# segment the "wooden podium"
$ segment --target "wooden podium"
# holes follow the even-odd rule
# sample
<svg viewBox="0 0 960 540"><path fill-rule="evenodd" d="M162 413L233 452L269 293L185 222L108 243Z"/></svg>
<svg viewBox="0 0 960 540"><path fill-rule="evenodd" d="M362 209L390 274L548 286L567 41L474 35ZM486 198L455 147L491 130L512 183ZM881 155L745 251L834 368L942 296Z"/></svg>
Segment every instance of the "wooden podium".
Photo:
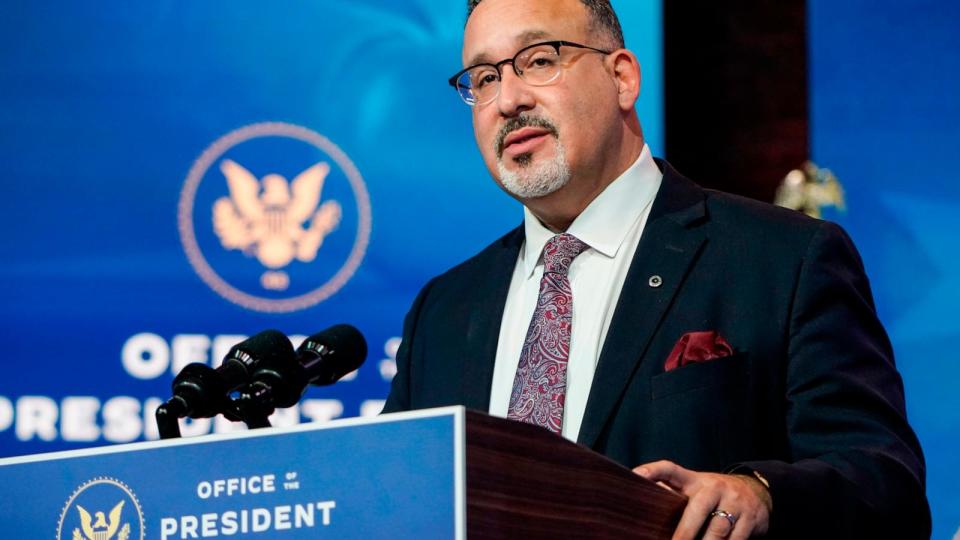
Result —
<svg viewBox="0 0 960 540"><path fill-rule="evenodd" d="M686 499L638 476L628 469L595 452L534 426L505 420L468 410L466 414L466 474L467 530L468 538L533 538L664 539L672 536L686 503Z"/></svg>
<svg viewBox="0 0 960 540"><path fill-rule="evenodd" d="M499 538L670 538L686 500L634 474L629 470L592 451L534 426L491 417L458 406L318 424L105 447L0 460L0 483L5 491L0 510L0 530L16 532L18 538L46 538L55 530L57 540L105 536L108 523L130 540L221 537L294 539Z"/></svg>

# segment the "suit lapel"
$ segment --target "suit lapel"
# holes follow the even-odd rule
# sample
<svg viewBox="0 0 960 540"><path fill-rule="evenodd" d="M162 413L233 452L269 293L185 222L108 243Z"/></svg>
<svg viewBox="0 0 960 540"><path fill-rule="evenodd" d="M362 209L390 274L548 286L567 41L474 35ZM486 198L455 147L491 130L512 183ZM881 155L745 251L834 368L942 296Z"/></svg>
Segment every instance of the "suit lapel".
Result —
<svg viewBox="0 0 960 540"><path fill-rule="evenodd" d="M681 176L667 164L657 160L665 174L629 270L600 355L578 439L581 444L593 446L613 412L658 328L661 321L706 239L702 228L696 227L706 216L703 192L699 187ZM660 278L659 285L654 275Z"/></svg>
<svg viewBox="0 0 960 540"><path fill-rule="evenodd" d="M480 269L476 272L478 279L473 290L464 292L473 296L471 312L468 319L466 337L463 348L465 361L462 383L462 402L465 407L483 411L488 410L491 387L502 318L512 276L524 237L522 225L504 237L492 247L488 257L483 258Z"/></svg>

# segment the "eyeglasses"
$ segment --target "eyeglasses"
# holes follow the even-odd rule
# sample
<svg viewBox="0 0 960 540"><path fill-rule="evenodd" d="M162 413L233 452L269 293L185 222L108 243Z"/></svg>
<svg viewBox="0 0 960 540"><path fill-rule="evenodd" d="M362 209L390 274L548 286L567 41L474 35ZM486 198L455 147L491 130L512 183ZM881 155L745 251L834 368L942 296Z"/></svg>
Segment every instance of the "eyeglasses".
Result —
<svg viewBox="0 0 960 540"><path fill-rule="evenodd" d="M550 41L530 45L520 50L511 58L495 63L483 63L468 67L449 79L449 84L455 88L464 102L471 106L482 105L492 102L499 95L502 76L501 67L505 64L511 64L516 75L527 84L534 86L544 86L554 83L562 73L562 65L560 61L561 47L584 49L606 55L612 52L567 41Z"/></svg>

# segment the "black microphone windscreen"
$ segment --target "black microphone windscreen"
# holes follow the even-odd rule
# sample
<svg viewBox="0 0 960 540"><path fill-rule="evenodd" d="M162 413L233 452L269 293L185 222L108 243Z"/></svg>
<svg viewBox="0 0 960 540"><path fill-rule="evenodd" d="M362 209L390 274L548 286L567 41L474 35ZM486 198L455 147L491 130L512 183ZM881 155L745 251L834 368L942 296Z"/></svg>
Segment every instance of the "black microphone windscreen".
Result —
<svg viewBox="0 0 960 540"><path fill-rule="evenodd" d="M295 352L290 341L283 333L276 330L265 330L251 337L232 348L224 362L236 360L241 362L249 368L254 363L265 363L269 364L288 361L294 357Z"/></svg>
<svg viewBox="0 0 960 540"><path fill-rule="evenodd" d="M365 361L367 354L367 344L365 339L358 329L348 324L340 324L322 331L307 338L296 351L307 373L311 384L322 385L331 384L344 375L358 368Z"/></svg>
<svg viewBox="0 0 960 540"><path fill-rule="evenodd" d="M361 332L353 326L348 324L338 324L320 333L316 336L339 355L343 355L344 359L349 359L353 362L361 363L367 357L367 344L365 339Z"/></svg>

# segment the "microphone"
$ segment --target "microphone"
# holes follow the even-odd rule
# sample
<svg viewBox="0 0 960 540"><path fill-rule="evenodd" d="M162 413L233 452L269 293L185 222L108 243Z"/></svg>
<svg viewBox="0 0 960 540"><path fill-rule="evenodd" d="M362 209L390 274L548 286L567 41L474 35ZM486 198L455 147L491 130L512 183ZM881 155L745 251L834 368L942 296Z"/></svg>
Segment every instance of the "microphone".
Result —
<svg viewBox="0 0 960 540"><path fill-rule="evenodd" d="M264 419L276 409L290 407L298 403L308 385L323 386L332 384L361 365L366 359L367 345L363 336L355 327L345 324L340 324L317 333L307 338L296 350L296 361L290 361L288 357L275 357L259 363L252 375L252 382L240 391L240 395L234 401L243 419Z"/></svg>
<svg viewBox="0 0 960 540"><path fill-rule="evenodd" d="M334 383L347 374L359 368L367 357L367 342L357 328L347 324L340 324L327 329L307 338L297 349L298 362L302 365L307 375L309 384L317 386L326 386Z"/></svg>
<svg viewBox="0 0 960 540"><path fill-rule="evenodd" d="M184 367L175 378L172 385L173 396L157 410L156 415L162 437L165 431L169 437L180 436L176 420L181 417L206 418L230 411L229 394L250 381L254 371L260 363L274 364L295 363L295 354L291 343L285 335L275 330L266 330L255 335L231 348L220 367L215 369L203 363L192 363Z"/></svg>

